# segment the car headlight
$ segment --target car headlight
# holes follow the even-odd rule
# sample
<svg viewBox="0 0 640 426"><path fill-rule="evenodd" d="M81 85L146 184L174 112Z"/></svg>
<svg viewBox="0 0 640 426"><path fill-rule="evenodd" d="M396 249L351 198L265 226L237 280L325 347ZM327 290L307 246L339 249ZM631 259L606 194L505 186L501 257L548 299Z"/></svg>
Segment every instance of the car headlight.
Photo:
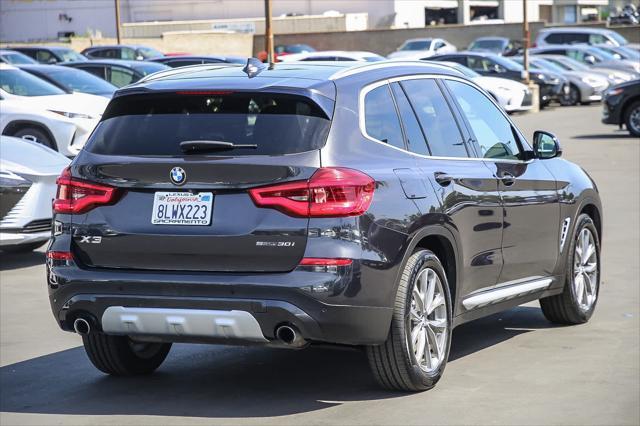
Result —
<svg viewBox="0 0 640 426"><path fill-rule="evenodd" d="M600 80L592 77L586 76L588 77L584 77L581 79L582 81L590 86L595 87L604 85L604 83Z"/></svg>
<svg viewBox="0 0 640 426"><path fill-rule="evenodd" d="M607 96L616 96L622 93L625 90L622 88L614 88L607 90L606 95Z"/></svg>
<svg viewBox="0 0 640 426"><path fill-rule="evenodd" d="M55 110L47 110L50 112L64 116L68 118L75 119L79 118L80 119L91 119L95 117L93 117L89 115L81 113L76 113L63 111Z"/></svg>
<svg viewBox="0 0 640 426"><path fill-rule="evenodd" d="M543 81L544 81L548 78L547 77L545 74L539 73L538 75L537 73L537 78Z"/></svg>

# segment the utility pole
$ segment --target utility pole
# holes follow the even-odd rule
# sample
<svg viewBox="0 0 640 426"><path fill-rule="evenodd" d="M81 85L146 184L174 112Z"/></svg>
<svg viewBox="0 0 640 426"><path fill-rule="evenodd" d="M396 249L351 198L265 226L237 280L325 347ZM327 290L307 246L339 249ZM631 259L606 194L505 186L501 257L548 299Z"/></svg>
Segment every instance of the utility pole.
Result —
<svg viewBox="0 0 640 426"><path fill-rule="evenodd" d="M275 62L274 52L272 22L271 16L272 14L272 0L265 0L265 49L267 53L267 61L270 68L273 67L273 63Z"/></svg>
<svg viewBox="0 0 640 426"><path fill-rule="evenodd" d="M121 44L120 27L120 0L114 0L115 6L116 36L117 40L117 44Z"/></svg>
<svg viewBox="0 0 640 426"><path fill-rule="evenodd" d="M530 81L529 76L529 44L530 36L528 19L527 6L527 0L523 0L523 46L524 52L523 61L525 72L525 83L529 84Z"/></svg>

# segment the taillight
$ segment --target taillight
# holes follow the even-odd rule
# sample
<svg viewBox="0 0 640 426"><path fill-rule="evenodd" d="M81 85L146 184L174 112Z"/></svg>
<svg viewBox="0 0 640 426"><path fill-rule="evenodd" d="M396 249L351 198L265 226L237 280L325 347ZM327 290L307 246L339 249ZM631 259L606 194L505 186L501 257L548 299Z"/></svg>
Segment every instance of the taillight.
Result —
<svg viewBox="0 0 640 426"><path fill-rule="evenodd" d="M58 189L56 197L53 203L53 211L57 213L77 214L86 212L97 206L109 204L115 200L117 193L117 189L109 186L89 182L75 179L71 177L70 169L68 168L63 171L61 175L57 180Z"/></svg>
<svg viewBox="0 0 640 426"><path fill-rule="evenodd" d="M46 258L48 259L62 261L66 261L73 260L73 255L71 252L65 251L47 251L46 254Z"/></svg>
<svg viewBox="0 0 640 426"><path fill-rule="evenodd" d="M352 264L352 259L340 258L303 258L298 265L303 266L348 266Z"/></svg>
<svg viewBox="0 0 640 426"><path fill-rule="evenodd" d="M375 187L375 181L369 176L359 171L346 168L319 168L308 181L298 181L251 189L249 192L255 204L260 207L274 208L292 216L301 217L341 217L362 215L370 207Z"/></svg>

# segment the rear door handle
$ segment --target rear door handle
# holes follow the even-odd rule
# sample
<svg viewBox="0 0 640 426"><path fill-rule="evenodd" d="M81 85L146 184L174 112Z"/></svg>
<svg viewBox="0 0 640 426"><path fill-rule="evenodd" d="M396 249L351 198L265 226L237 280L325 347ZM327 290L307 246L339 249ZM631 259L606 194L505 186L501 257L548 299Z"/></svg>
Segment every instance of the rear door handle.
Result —
<svg viewBox="0 0 640 426"><path fill-rule="evenodd" d="M453 177L450 175L444 172L435 172L434 175L436 182L440 185L444 187L449 185L453 181Z"/></svg>
<svg viewBox="0 0 640 426"><path fill-rule="evenodd" d="M504 186L511 186L515 183L516 179L512 174L506 172L501 175L500 179Z"/></svg>

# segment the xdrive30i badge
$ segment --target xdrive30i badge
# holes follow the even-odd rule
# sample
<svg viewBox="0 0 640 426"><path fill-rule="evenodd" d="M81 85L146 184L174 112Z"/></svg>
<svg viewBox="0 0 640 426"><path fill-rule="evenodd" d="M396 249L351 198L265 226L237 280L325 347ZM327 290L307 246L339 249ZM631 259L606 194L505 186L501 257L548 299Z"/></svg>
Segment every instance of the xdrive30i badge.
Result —
<svg viewBox="0 0 640 426"><path fill-rule="evenodd" d="M180 167L175 167L171 169L170 174L170 178L172 182L173 183L178 186L183 185L186 181L186 172Z"/></svg>

